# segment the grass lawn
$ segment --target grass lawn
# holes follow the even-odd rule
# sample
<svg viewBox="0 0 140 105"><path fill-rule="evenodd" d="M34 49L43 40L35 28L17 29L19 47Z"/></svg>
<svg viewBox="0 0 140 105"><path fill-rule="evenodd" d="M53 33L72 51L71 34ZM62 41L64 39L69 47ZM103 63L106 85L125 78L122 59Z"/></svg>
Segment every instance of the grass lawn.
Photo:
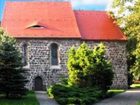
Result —
<svg viewBox="0 0 140 105"><path fill-rule="evenodd" d="M39 105L39 104L35 96L34 92L29 92L27 96L22 99L16 100L18 99L12 100L14 99L7 99L0 97L0 105Z"/></svg>
<svg viewBox="0 0 140 105"><path fill-rule="evenodd" d="M112 93L111 92L115 94L118 94L126 91L122 89L110 89L109 91L108 89L108 93Z"/></svg>
<svg viewBox="0 0 140 105"><path fill-rule="evenodd" d="M140 101L139 103L136 104L139 105L140 105Z"/></svg>
<svg viewBox="0 0 140 105"><path fill-rule="evenodd" d="M134 88L140 88L140 84L133 84L129 87Z"/></svg>
<svg viewBox="0 0 140 105"><path fill-rule="evenodd" d="M109 90L108 91L107 96L110 97L111 97L118 94L125 92L125 90L121 89L111 89Z"/></svg>

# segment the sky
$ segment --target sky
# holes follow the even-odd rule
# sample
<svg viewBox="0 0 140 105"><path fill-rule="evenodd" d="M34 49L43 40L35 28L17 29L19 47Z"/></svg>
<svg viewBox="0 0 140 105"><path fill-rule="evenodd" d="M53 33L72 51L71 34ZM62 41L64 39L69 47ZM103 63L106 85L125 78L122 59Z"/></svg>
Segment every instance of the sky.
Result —
<svg viewBox="0 0 140 105"><path fill-rule="evenodd" d="M4 5L5 0L0 0L0 19L1 21L3 11Z"/></svg>
<svg viewBox="0 0 140 105"><path fill-rule="evenodd" d="M102 11L106 9L108 4L109 4L109 1L111 0L71 0L72 5L74 9L83 10L102 10ZM1 21L2 17L4 6L6 0L0 0L0 19ZM30 0L18 0L20 1L28 1ZM44 0L39 0L40 1L46 1ZM19 1L17 0L15 0L17 1ZM33 0L31 0L33 1L35 1ZM37 0L35 0L36 2Z"/></svg>

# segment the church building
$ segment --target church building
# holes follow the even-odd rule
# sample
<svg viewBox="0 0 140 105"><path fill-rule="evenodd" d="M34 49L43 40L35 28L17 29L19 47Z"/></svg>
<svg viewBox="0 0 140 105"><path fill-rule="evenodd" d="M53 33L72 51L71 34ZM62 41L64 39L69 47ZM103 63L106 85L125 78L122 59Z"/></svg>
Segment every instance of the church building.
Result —
<svg viewBox="0 0 140 105"><path fill-rule="evenodd" d="M19 49L21 50L23 58L24 67L27 71L26 75L29 81L27 85L28 89L33 90L44 90L52 84L59 82L61 77L67 77L68 71L66 65L68 57L67 56L67 52L72 46L79 47L83 42L87 43L90 48L93 48L102 41L106 46L106 57L112 62L114 74L114 78L113 82L112 87L119 88L127 88L128 84L127 73L126 44L127 39L116 24L114 23L113 19L109 16L107 12L103 11L74 10L72 7L70 2L65 0L47 0L45 1L8 1L6 2L3 16L1 24L4 30L8 32L11 36L17 39Z"/></svg>

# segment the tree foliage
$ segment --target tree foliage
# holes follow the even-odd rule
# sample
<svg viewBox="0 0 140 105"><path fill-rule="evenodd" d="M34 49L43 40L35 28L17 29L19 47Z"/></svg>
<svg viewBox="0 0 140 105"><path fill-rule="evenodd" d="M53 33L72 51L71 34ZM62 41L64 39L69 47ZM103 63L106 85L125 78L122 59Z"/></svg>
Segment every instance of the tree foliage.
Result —
<svg viewBox="0 0 140 105"><path fill-rule="evenodd" d="M93 49L93 50L88 47L84 42L78 49L72 48L69 50L68 57L67 67L68 67L69 78L68 81L69 85L82 87L97 86L104 90L107 90L112 83L113 75L111 64L105 57L105 46L102 44L100 44Z"/></svg>
<svg viewBox="0 0 140 105"><path fill-rule="evenodd" d="M113 13L115 18L116 18L116 21L118 24L122 29L125 34L128 38L127 48L128 52L128 68L133 75L134 77L134 79L140 79L140 59L139 61L140 57L140 52L139 54L140 48L140 1L138 0L126 0L126 1L122 3L122 0L113 0L117 2L113 2L113 3L115 6L116 7L112 6L112 8L117 8L119 9L117 10L122 12L118 12L117 16L115 12ZM120 6L121 4L124 9L120 8L119 4ZM125 5L128 4L133 4L131 5L127 6Z"/></svg>
<svg viewBox="0 0 140 105"><path fill-rule="evenodd" d="M126 24L127 26L125 31L126 35L127 33L132 40L133 38L133 43L135 43L135 44L134 48L132 45L131 48L135 50L132 50L132 55L135 56L135 60L136 59L134 64L131 69L131 71L133 74L135 78L135 79L139 80L140 78L140 1L138 1L135 6L136 7L132 8L133 13L128 17L127 24ZM128 44L131 45L131 43Z"/></svg>
<svg viewBox="0 0 140 105"><path fill-rule="evenodd" d="M21 56L18 49L17 49L16 45L16 41L15 39L8 36L6 32L4 32L1 28L0 33L0 92L1 92L6 95L7 98L11 98L22 97L20 96L25 95L26 91L25 84L27 81L25 77L23 76L25 72L22 68L22 63Z"/></svg>

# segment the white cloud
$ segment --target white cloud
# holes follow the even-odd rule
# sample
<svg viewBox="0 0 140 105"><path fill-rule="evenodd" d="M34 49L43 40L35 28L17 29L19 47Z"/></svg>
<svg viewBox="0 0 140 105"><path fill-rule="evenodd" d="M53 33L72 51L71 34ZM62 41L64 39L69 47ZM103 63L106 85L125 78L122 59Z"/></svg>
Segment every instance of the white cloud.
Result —
<svg viewBox="0 0 140 105"><path fill-rule="evenodd" d="M72 4L74 7L80 5L107 5L108 4L110 0L71 0Z"/></svg>

